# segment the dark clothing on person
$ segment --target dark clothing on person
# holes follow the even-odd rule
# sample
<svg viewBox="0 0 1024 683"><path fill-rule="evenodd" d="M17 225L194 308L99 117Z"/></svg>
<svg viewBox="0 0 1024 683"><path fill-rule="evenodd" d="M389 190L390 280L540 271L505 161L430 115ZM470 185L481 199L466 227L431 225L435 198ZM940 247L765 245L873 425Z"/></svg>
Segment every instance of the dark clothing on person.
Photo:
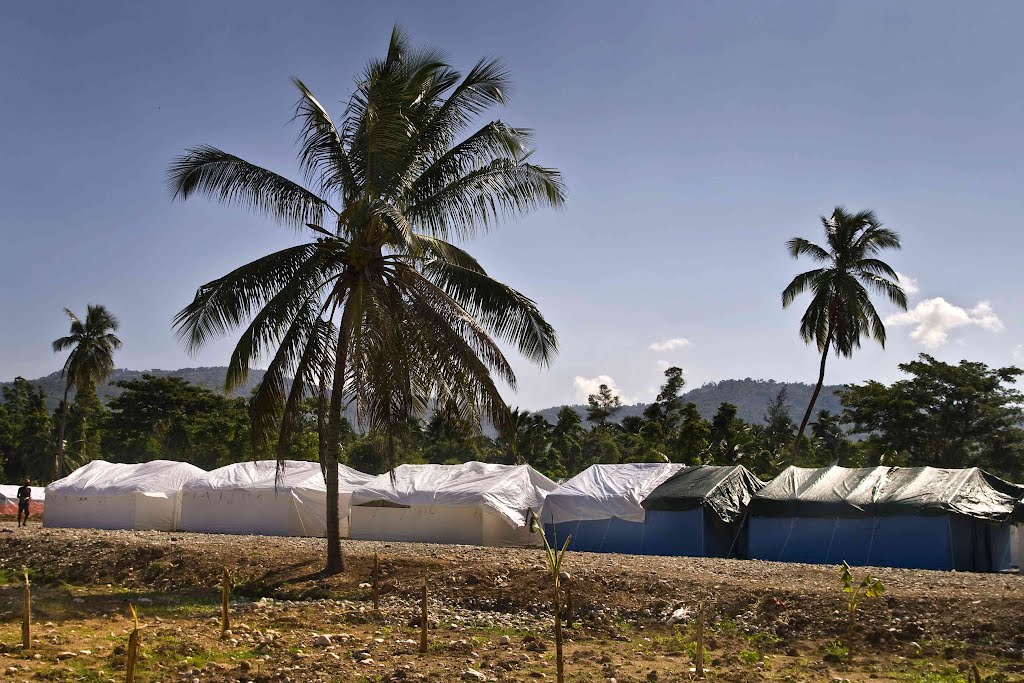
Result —
<svg viewBox="0 0 1024 683"><path fill-rule="evenodd" d="M28 486L22 486L17 490L18 508L18 522L20 527L23 524L22 515L24 515L24 523L26 523L29 516L31 496L31 488Z"/></svg>

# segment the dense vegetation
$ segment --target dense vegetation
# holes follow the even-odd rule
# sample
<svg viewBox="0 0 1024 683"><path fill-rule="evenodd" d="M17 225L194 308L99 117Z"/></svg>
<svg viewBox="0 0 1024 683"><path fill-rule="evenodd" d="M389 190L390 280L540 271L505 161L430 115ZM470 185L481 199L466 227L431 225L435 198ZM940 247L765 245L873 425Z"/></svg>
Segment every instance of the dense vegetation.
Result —
<svg viewBox="0 0 1024 683"><path fill-rule="evenodd" d="M759 382L776 390L763 404L759 422L743 419L735 405L725 402L706 418L685 392L679 369L669 369L656 402L644 406L641 414L627 414L611 392L595 394L583 414L564 406L550 422L537 412L513 411L514 428L492 438L454 411L434 410L426 420L412 422L397 450L400 462L450 463L477 460L506 463L527 462L553 477L569 476L596 462L670 461L686 463L743 464L762 477L771 477L787 464L860 466L885 465L977 466L1014 481L1024 480L1024 442L1022 397L1012 384L1023 372L1016 368L992 368L973 362L946 364L925 355L901 366L908 378L886 385L872 381L841 389L841 411L820 410L812 421L807 439L794 464L789 447L797 431L787 387ZM228 397L177 378L148 375L116 382L119 395L106 406L91 398L71 402L68 421L68 461L77 464L99 457L124 463L166 458L188 461L206 469L246 459L276 457L277 444L255 450L249 438L248 399ZM28 477L45 482L51 474L56 425L54 412L46 407L43 390L20 378L3 388L0 398L0 455L6 481ZM358 434L346 420L341 437L346 463L360 470L381 472L381 434ZM299 427L284 448L288 458L312 460L319 458L315 401L305 401Z"/></svg>

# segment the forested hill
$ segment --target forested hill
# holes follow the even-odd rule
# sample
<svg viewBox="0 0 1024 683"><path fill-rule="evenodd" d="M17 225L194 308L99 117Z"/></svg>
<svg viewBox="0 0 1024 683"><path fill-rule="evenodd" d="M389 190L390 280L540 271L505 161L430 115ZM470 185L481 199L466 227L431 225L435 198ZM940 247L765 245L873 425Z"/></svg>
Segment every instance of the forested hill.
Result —
<svg viewBox="0 0 1024 683"><path fill-rule="evenodd" d="M726 380L709 383L684 393L683 401L695 403L701 415L710 420L723 402L737 405L737 416L750 423L762 423L768 402L775 398L781 389L785 388L791 416L796 423L800 423L813 389L813 385L798 383L777 382L773 380L756 380L748 378L741 380ZM842 412L842 407L835 392L843 387L839 385L824 385L816 403L815 412L822 409L838 414ZM618 420L630 415L641 415L647 404L626 405L616 416ZM558 412L564 406L556 406L536 411L554 424ZM572 405L572 409L585 418L586 405Z"/></svg>
<svg viewBox="0 0 1024 683"><path fill-rule="evenodd" d="M791 414L795 422L799 422L814 387L807 384L778 382L771 380L748 380L727 380L709 383L685 393L684 400L696 404L701 415L710 420L722 402L734 403L738 409L738 416L748 423L761 423L768 402L784 387L787 391ZM97 388L101 399L105 403L122 391L113 383L123 380L139 379L144 374L179 377L191 383L219 392L223 390L226 366L187 368L175 370L134 370L118 369L109 382ZM35 385L43 388L46 394L48 407L52 410L58 406L63 393L63 384L58 371L48 376L30 381ZM819 397L816 409L825 409L835 413L841 412L841 406L834 392L841 387L825 385ZM247 396L263 376L263 370L252 370L248 383L234 392L232 396ZM646 404L636 404L624 407L617 415L617 419L642 413ZM554 406L537 412L553 423L561 406ZM585 405L570 406L585 417Z"/></svg>
<svg viewBox="0 0 1024 683"><path fill-rule="evenodd" d="M176 370L139 370L117 369L108 382L97 388L97 393L104 404L114 397L121 393L121 388L112 385L118 381L139 379L145 374L161 377L177 377L222 394L227 368L222 366L212 367L184 368ZM58 371L46 376L29 382L44 390L48 407L52 410L57 408L63 395L64 384ZM233 397L248 396L264 375L263 370L251 370L249 375L247 384L232 393ZM0 383L0 388L10 383Z"/></svg>

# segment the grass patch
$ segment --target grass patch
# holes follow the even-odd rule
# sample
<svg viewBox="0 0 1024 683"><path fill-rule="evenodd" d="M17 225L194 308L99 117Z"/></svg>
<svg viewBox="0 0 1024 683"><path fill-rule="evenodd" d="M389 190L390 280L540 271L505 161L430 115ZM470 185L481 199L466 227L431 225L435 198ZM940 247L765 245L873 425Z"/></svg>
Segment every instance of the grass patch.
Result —
<svg viewBox="0 0 1024 683"><path fill-rule="evenodd" d="M825 654L831 656L840 662L844 662L848 659L849 652L848 648L842 644L840 640L835 640L828 643L824 649Z"/></svg>
<svg viewBox="0 0 1024 683"><path fill-rule="evenodd" d="M739 651L738 656L741 662L750 665L754 665L763 660L763 656L760 652L753 650L745 650Z"/></svg>
<svg viewBox="0 0 1024 683"><path fill-rule="evenodd" d="M915 672L908 674L906 681L909 683L967 683L968 679L956 669L949 667L945 667L936 671L922 672Z"/></svg>

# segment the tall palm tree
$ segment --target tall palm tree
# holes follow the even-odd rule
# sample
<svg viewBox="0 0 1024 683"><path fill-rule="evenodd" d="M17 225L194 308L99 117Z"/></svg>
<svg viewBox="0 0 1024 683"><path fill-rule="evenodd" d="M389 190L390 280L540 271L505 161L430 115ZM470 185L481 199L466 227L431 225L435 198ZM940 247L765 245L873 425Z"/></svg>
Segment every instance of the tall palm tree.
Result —
<svg viewBox="0 0 1024 683"><path fill-rule="evenodd" d="M558 348L555 333L531 299L490 277L473 257L452 243L481 233L497 221L538 207L563 205L564 189L559 172L532 164L529 132L495 120L466 135L472 121L489 107L505 103L509 83L505 68L496 60L481 60L463 77L435 50L414 50L402 30L394 28L386 56L367 64L338 126L306 85L294 78L299 94L295 117L301 124L299 159L304 185L213 147L193 147L171 165L168 178L175 197L185 200L197 194L242 206L309 233L305 242L263 257L201 287L192 303L174 319L180 337L192 350L235 327L247 325L230 359L226 386L238 385L256 360L269 357L268 369L251 402L253 438L285 442L294 427L298 404L309 394L318 397L323 438L321 456L328 492L328 573L344 570L337 514L337 476L343 406L355 401L357 420L364 428L384 434L390 457L400 432L432 402L457 406L469 417L505 424L509 412L496 387L493 375L514 388L515 376L495 338L511 344L536 365L548 365Z"/></svg>
<svg viewBox="0 0 1024 683"><path fill-rule="evenodd" d="M883 226L872 211L864 211L854 214L847 213L843 207L836 207L830 217L820 217L827 237L824 247L799 236L787 242L788 251L794 259L805 255L822 266L797 275L782 293L782 307L787 307L802 293L809 290L813 297L802 317L799 332L805 343L815 342L821 355L818 380L794 441L794 449L798 448L823 384L827 358L832 349L838 355L850 358L864 336L871 336L884 348L886 337L885 327L871 300L871 291L884 296L903 310L907 307L906 295L898 282L897 272L877 257L884 250L901 248L899 235Z"/></svg>
<svg viewBox="0 0 1024 683"><path fill-rule="evenodd" d="M121 340L114 334L119 328L119 320L102 305L88 305L85 320L81 320L68 308L63 309L71 321L70 335L59 338L52 343L53 352L57 353L72 349L61 371L61 377L66 381L61 410L57 448L54 466L55 479L63 476L65 453L64 437L68 410L68 397L72 387L76 392L95 391L97 385L109 377L114 371L114 351L122 346Z"/></svg>

